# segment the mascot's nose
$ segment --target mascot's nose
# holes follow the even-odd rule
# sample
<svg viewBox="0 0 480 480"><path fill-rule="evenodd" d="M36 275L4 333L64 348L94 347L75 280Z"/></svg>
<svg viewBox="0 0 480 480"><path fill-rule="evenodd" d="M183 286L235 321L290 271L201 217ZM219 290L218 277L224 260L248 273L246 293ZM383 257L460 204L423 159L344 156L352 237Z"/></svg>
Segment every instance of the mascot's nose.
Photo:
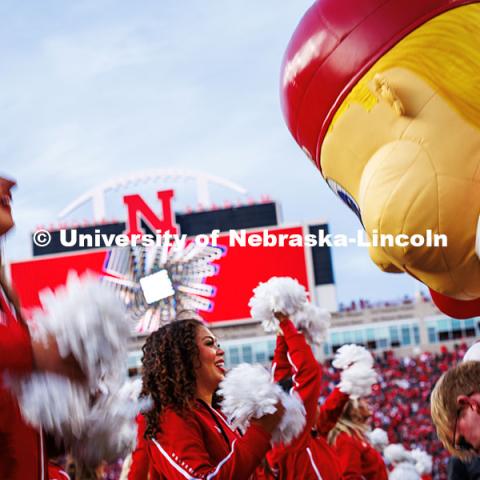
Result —
<svg viewBox="0 0 480 480"><path fill-rule="evenodd" d="M409 246L391 245L392 241L388 242L386 237L398 238L401 244L404 245L405 235L409 238L416 234L424 235L428 229L439 234L438 214L438 192L436 175L427 153L420 144L403 140L390 143L380 148L372 157L365 168L361 180L359 192L359 205L364 225L372 241L375 241L375 233L381 245L370 250L373 261L377 255L372 250L379 248L398 268L402 269L421 260L422 264L431 263L430 269L441 268L427 249ZM433 259L428 259L429 254Z"/></svg>

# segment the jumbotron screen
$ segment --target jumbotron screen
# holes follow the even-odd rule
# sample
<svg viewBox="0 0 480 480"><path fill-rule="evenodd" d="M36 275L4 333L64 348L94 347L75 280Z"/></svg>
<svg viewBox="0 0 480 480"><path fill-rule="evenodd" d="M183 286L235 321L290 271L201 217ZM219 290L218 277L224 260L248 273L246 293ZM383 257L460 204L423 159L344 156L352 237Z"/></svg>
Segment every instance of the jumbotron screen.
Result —
<svg viewBox="0 0 480 480"><path fill-rule="evenodd" d="M272 246L259 245L255 246L247 244L241 245L237 242L232 245L228 234L224 233L218 238L218 245L225 246L225 255L215 262L219 268L217 275L207 279L207 283L216 287L216 294L213 298L213 311L202 313L205 320L211 323L245 320L250 318L248 303L254 289L257 285L273 276L289 276L295 278L311 292L315 284L313 268L308 268L311 254L306 246L292 246L288 244ZM74 271L80 274L90 271L102 275L108 250L101 249L36 257L25 261L14 262L10 264L11 279L20 297L23 308L28 311L40 305L39 292L47 288L53 289L65 283L69 271ZM295 226L291 227L269 227L268 231L272 236L289 235L305 235L308 231L308 227ZM262 234L265 228L247 230L246 236Z"/></svg>

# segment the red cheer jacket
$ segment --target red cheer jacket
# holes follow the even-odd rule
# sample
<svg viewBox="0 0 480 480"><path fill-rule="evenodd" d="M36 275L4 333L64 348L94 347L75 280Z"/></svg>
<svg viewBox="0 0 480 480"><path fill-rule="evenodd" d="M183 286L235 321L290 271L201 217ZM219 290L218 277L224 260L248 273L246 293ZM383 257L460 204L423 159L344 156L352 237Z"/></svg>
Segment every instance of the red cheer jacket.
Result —
<svg viewBox="0 0 480 480"><path fill-rule="evenodd" d="M261 428L255 425L250 426L243 437L233 429L219 412L200 400L196 400L195 405L187 414L181 415L169 408L163 413L160 422L162 432L157 433L156 438L148 440L147 445L149 459L154 470L161 480L211 480L249 480L258 478L254 472L261 462L270 446L271 436Z"/></svg>
<svg viewBox="0 0 480 480"><path fill-rule="evenodd" d="M341 470L340 461L336 451L327 441L328 433L333 429L343 412L345 406L349 399L349 395L342 392L336 387L326 399L324 403L319 408L315 432L316 434L315 439L320 446L323 455L321 464L335 472L336 478L341 478Z"/></svg>
<svg viewBox="0 0 480 480"><path fill-rule="evenodd" d="M69 475L63 470L63 468L56 464L51 461L49 461L48 466L48 480L71 480Z"/></svg>
<svg viewBox="0 0 480 480"><path fill-rule="evenodd" d="M342 480L388 480L388 474L383 460L381 456L370 443L356 435L352 435L342 432L337 437L334 446L339 457L342 474Z"/></svg>
<svg viewBox="0 0 480 480"><path fill-rule="evenodd" d="M136 419L137 425L137 438L136 447L132 454L132 459L129 471L128 472L127 480L157 480L159 477L157 473L151 468L148 456L148 443L145 438L146 422L145 417L141 414L139 414Z"/></svg>
<svg viewBox="0 0 480 480"><path fill-rule="evenodd" d="M8 370L18 374L31 372L33 365L33 356L29 334L26 328L17 320L4 292L0 288L0 479L5 480L48 480L47 463L43 445L43 437L41 433L26 424L22 417L16 400L3 385L3 373Z"/></svg>

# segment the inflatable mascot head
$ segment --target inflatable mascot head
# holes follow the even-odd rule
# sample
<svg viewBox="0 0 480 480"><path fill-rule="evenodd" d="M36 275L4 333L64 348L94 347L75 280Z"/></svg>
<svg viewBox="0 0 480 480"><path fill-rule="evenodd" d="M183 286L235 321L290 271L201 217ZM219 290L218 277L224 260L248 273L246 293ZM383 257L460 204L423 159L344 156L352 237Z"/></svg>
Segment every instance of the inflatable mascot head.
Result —
<svg viewBox="0 0 480 480"><path fill-rule="evenodd" d="M317 0L305 15L291 39L283 63L281 81L282 107L287 124L296 141L319 169L330 187L359 218L368 235L396 239L370 248L370 257L383 271L408 273L429 287L435 302L443 311L454 317L464 318L480 314L480 1L454 0ZM425 239L423 246L419 246L418 235ZM431 246L436 237L442 246Z"/></svg>

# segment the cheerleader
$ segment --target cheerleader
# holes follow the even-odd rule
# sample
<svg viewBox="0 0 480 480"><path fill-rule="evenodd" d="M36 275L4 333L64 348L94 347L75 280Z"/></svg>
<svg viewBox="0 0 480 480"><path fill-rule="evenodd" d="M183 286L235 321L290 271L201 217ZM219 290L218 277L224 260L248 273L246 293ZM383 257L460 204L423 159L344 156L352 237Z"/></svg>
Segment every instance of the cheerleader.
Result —
<svg viewBox="0 0 480 480"><path fill-rule="evenodd" d="M371 411L368 402L365 398L351 398L346 405L342 415L335 426L330 432L328 436L328 441L335 449L339 459L342 477L342 480L387 480L388 476L386 467L381 456L371 444L367 435L369 428L367 423L371 415Z"/></svg>
<svg viewBox="0 0 480 480"><path fill-rule="evenodd" d="M254 473L270 447L271 434L282 418L284 409L278 403L276 412L253 421L243 436L233 430L222 415L215 407L215 392L224 376L224 354L211 331L200 320L190 319L176 321L160 328L148 338L143 349L143 395L150 395L153 401L153 408L145 413L147 446L151 467L161 478L170 480L190 478L219 480L224 479L245 480L256 477Z"/></svg>
<svg viewBox="0 0 480 480"><path fill-rule="evenodd" d="M34 480L47 478L47 460L44 450L42 434L26 423L21 416L17 401L3 384L4 371L11 371L17 374L28 373L35 369L49 371L70 376L79 380L83 377L78 366L71 358L66 360L61 358L55 339L49 339L46 344L32 341L25 323L21 315L20 305L17 297L6 281L4 275L0 272L0 447L0 478L11 480ZM12 196L11 189L16 185L13 181L0 177L0 236L3 237L14 225L10 204ZM2 266L0 257L0 270Z"/></svg>
<svg viewBox="0 0 480 480"><path fill-rule="evenodd" d="M340 391L341 390L337 387L328 395L324 402L318 408L318 414L314 430L312 434L319 446L318 451L321 452L321 465L330 472L323 478L332 478L337 479L341 478L341 468L338 456L336 451L328 442L328 434L335 426L342 413L345 406L349 399L349 395Z"/></svg>
<svg viewBox="0 0 480 480"><path fill-rule="evenodd" d="M291 320L281 313L276 313L281 333L278 337L272 367L274 375L274 380L284 385L290 383L293 385L291 391L299 395L304 405L306 413L306 425L302 434L289 446L279 446L272 450L267 456L272 475L276 478L284 480L301 478L305 480L340 480L340 475L338 462L331 447L327 444L317 440L312 434L317 418L317 404L319 396L321 383L321 369L303 335L298 332Z"/></svg>

